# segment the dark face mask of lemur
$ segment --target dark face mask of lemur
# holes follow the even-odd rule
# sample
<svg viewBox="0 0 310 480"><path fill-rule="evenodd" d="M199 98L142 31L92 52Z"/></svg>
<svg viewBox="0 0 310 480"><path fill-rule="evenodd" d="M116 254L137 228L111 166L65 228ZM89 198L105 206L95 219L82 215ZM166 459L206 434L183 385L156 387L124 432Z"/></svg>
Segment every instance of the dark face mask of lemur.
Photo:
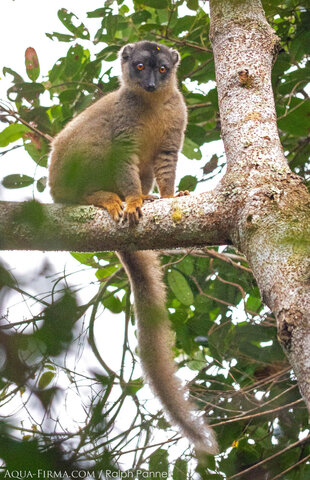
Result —
<svg viewBox="0 0 310 480"><path fill-rule="evenodd" d="M128 67L130 80L148 92L153 92L159 89L166 84L170 76L171 71L176 62L168 48L160 47L155 44L145 42L143 45L136 45L132 50L129 58L128 59Z"/></svg>

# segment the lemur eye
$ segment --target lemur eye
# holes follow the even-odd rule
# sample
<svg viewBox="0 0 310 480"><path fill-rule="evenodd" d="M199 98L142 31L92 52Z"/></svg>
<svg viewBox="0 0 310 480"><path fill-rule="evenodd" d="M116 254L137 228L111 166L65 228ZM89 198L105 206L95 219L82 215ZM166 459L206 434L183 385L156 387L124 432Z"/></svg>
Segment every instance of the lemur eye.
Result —
<svg viewBox="0 0 310 480"><path fill-rule="evenodd" d="M143 63L139 63L136 67L139 71L142 71L144 68L144 64Z"/></svg>
<svg viewBox="0 0 310 480"><path fill-rule="evenodd" d="M164 74L162 73L164 73L168 70L167 69L166 67L162 65L162 67L161 65L159 69L160 73Z"/></svg>

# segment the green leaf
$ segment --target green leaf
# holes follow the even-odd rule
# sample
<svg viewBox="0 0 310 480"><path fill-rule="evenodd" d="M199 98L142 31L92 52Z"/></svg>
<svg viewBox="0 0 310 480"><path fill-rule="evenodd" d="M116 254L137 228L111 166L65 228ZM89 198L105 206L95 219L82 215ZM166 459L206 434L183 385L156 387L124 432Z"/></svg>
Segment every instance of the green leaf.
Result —
<svg viewBox="0 0 310 480"><path fill-rule="evenodd" d="M13 76L14 80L15 83L22 82L24 82L23 78L16 72L10 68L6 67L4 67L3 70L3 74L6 75L8 73Z"/></svg>
<svg viewBox="0 0 310 480"><path fill-rule="evenodd" d="M126 383L123 387L123 392L127 395L129 395L134 396L144 385L144 383L142 378L138 378L138 379L131 380L130 382Z"/></svg>
<svg viewBox="0 0 310 480"><path fill-rule="evenodd" d="M96 260L94 259L95 253L85 253L75 252L71 252L71 256L77 260L79 262L85 265L90 266L96 268L98 267L98 264Z"/></svg>
<svg viewBox="0 0 310 480"><path fill-rule="evenodd" d="M117 54L119 50L119 46L115 45L109 45L98 53L95 57L99 60L103 59L106 61L113 61L117 58Z"/></svg>
<svg viewBox="0 0 310 480"><path fill-rule="evenodd" d="M112 13L112 9L109 7L102 7L104 8L99 8L94 10L94 11L87 12L87 17L90 18L97 18L104 17Z"/></svg>
<svg viewBox="0 0 310 480"><path fill-rule="evenodd" d="M12 174L3 178L2 183L2 185L6 188L10 189L14 189L26 187L34 183L34 178L21 174Z"/></svg>
<svg viewBox="0 0 310 480"><path fill-rule="evenodd" d="M195 351L192 357L194 359L190 361L187 364L188 368L189 368L194 371L199 371L205 366L206 362L204 355L201 349L196 352Z"/></svg>
<svg viewBox="0 0 310 480"><path fill-rule="evenodd" d="M178 458L175 463L173 471L173 480L186 480L187 478L187 462L185 459L179 458Z"/></svg>
<svg viewBox="0 0 310 480"><path fill-rule="evenodd" d="M155 9L163 9L167 8L168 4L168 0L143 0L143 5L151 7Z"/></svg>
<svg viewBox="0 0 310 480"><path fill-rule="evenodd" d="M194 297L191 289L188 283L183 274L176 270L173 269L168 272L168 283L171 289L178 300L184 305L188 306L192 304L194 300Z"/></svg>
<svg viewBox="0 0 310 480"><path fill-rule="evenodd" d="M278 127L282 130L297 136L307 136L309 132L310 126L310 102L297 98L292 98L290 104L290 108L287 112L287 114L278 120Z"/></svg>
<svg viewBox="0 0 310 480"><path fill-rule="evenodd" d="M204 143L206 139L206 130L201 126L194 124L191 123L187 125L186 136L190 139L195 143L199 145ZM215 110L214 115L212 109L208 110L208 114L211 114L209 118L213 118L215 114Z"/></svg>
<svg viewBox="0 0 310 480"><path fill-rule="evenodd" d="M81 45L76 44L76 45L69 48L65 61L64 73L67 79L72 79L75 75L79 74L83 68L85 63L89 60L89 52L83 49Z"/></svg>
<svg viewBox="0 0 310 480"><path fill-rule="evenodd" d="M192 26L194 17L189 15L185 15L184 17L178 18L176 24L174 28L174 34L177 35L178 35L183 32L188 32Z"/></svg>
<svg viewBox="0 0 310 480"><path fill-rule="evenodd" d="M36 186L39 193L40 191L40 193L44 191L46 187L47 181L47 177L45 176L43 177L42 177L36 182Z"/></svg>
<svg viewBox="0 0 310 480"><path fill-rule="evenodd" d="M252 290L246 302L246 309L257 312L256 311L262 306L262 302L261 300L259 291L257 287L256 288Z"/></svg>
<svg viewBox="0 0 310 480"><path fill-rule="evenodd" d="M25 144L24 147L27 152L31 157L39 166L46 167L48 162L47 142L42 142L41 147L39 150L32 142Z"/></svg>
<svg viewBox="0 0 310 480"><path fill-rule="evenodd" d="M2 131L0 133L0 147L5 147L9 145L10 143L14 142L23 137L24 134L31 131L29 128L24 125L19 124L15 123L17 124L12 124L7 127Z"/></svg>
<svg viewBox="0 0 310 480"><path fill-rule="evenodd" d="M178 269L180 270L187 275L192 275L194 270L194 261L195 261L193 257L189 255L188 255L179 263L178 264Z"/></svg>
<svg viewBox="0 0 310 480"><path fill-rule="evenodd" d="M103 305L112 312L112 313L117 314L121 313L124 309L122 302L115 296L111 295L102 301Z"/></svg>
<svg viewBox="0 0 310 480"><path fill-rule="evenodd" d="M60 92L59 97L59 102L60 100L61 104L68 103L70 104L74 102L79 94L79 91L76 89L78 88L70 88Z"/></svg>
<svg viewBox="0 0 310 480"><path fill-rule="evenodd" d="M56 371L56 369L55 365L51 364L45 364L45 368L47 368L47 369L52 371Z"/></svg>
<svg viewBox="0 0 310 480"><path fill-rule="evenodd" d="M98 269L96 273L96 277L100 280L108 277L114 273L119 267L118 265L107 265L103 267Z"/></svg>
<svg viewBox="0 0 310 480"><path fill-rule="evenodd" d="M199 7L198 0L187 0L187 7L192 10L197 11Z"/></svg>
<svg viewBox="0 0 310 480"><path fill-rule="evenodd" d="M309 83L310 79L310 65L303 68L290 72L282 77L282 81L279 85L278 90L282 95L289 94L300 91L302 89Z"/></svg>
<svg viewBox="0 0 310 480"><path fill-rule="evenodd" d="M30 47L28 47L25 52L25 61L26 71L28 76L32 81L36 81L40 73L40 70L38 57L36 52L34 48Z"/></svg>
<svg viewBox="0 0 310 480"><path fill-rule="evenodd" d="M170 428L170 425L164 417L163 416L159 418L157 422L157 428L161 429L162 430L166 430Z"/></svg>
<svg viewBox="0 0 310 480"><path fill-rule="evenodd" d="M182 59L182 60L178 70L179 75L181 78L185 78L189 76L187 75L194 69L196 61L194 56L193 55L189 55L183 58Z"/></svg>
<svg viewBox="0 0 310 480"><path fill-rule="evenodd" d="M43 313L44 318L43 325L34 333L34 337L45 345L47 355L57 356L63 351L67 351L69 342L71 342L73 337L73 331L74 325L80 314L75 297L74 297L68 289L62 297L46 307Z"/></svg>
<svg viewBox="0 0 310 480"><path fill-rule="evenodd" d="M43 84L37 83L24 82L22 83L17 83L8 89L7 93L9 100L14 102L19 101L24 98L28 101L32 102L37 100L41 94L45 92L45 88Z"/></svg>
<svg viewBox="0 0 310 480"><path fill-rule="evenodd" d="M149 11L145 10L141 10L136 12L131 16L131 17L134 24L140 24L143 22L145 22L152 17L151 13Z"/></svg>
<svg viewBox="0 0 310 480"><path fill-rule="evenodd" d="M79 18L74 14L70 12L69 12L64 8L63 8L58 11L58 17L65 27L72 33L73 33L76 38L86 39L89 40L90 36L88 31L86 27L85 27L83 23L80 23L80 25L76 26L73 24L73 20Z"/></svg>
<svg viewBox="0 0 310 480"><path fill-rule="evenodd" d="M187 158L200 160L202 156L201 152L198 145L191 140L190 138L186 137L185 138L185 139L182 152Z"/></svg>
<svg viewBox="0 0 310 480"><path fill-rule="evenodd" d="M162 449L158 449L150 456L149 463L149 472L154 474L158 476L158 473L165 474L168 476L169 472L168 453L166 450ZM162 479L165 475L161 475ZM167 478L166 475L165 478Z"/></svg>
<svg viewBox="0 0 310 480"><path fill-rule="evenodd" d="M185 175L181 180L178 186L178 190L181 191L187 190L192 191L194 191L196 187L198 181L197 178L191 175Z"/></svg>
<svg viewBox="0 0 310 480"><path fill-rule="evenodd" d="M46 36L52 40L56 39L61 42L70 42L74 40L75 40L75 36L71 35L54 32L52 34L46 33Z"/></svg>
<svg viewBox="0 0 310 480"><path fill-rule="evenodd" d="M2 288L4 286L8 286L12 287L14 286L16 282L8 271L0 264L0 288Z"/></svg>
<svg viewBox="0 0 310 480"><path fill-rule="evenodd" d="M290 52L291 52L297 62L302 60L310 51L309 49L310 41L310 31L303 31L300 35L291 42Z"/></svg>
<svg viewBox="0 0 310 480"><path fill-rule="evenodd" d="M55 372L51 371L46 371L48 372L43 373L40 378L38 384L39 389L43 389L47 387L51 382L55 376Z"/></svg>

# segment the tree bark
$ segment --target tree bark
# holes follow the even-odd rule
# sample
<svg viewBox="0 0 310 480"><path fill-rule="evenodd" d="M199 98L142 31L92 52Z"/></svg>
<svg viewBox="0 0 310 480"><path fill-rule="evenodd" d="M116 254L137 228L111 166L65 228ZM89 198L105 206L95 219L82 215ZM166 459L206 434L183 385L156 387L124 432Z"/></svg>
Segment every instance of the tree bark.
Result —
<svg viewBox="0 0 310 480"><path fill-rule="evenodd" d="M0 249L62 250L83 251L158 249L228 244L232 243L246 255L258 284L263 300L272 310L277 318L279 339L297 376L301 392L310 412L310 196L300 178L291 172L284 156L277 129L275 108L271 84L271 71L278 46L278 40L265 17L260 0L210 0L211 14L211 38L214 52L222 133L227 159L227 173L215 191L199 195L159 201L143 206L144 216L138 226L116 225L103 210L87 206L74 206L23 204L4 202L0 203Z"/></svg>
<svg viewBox="0 0 310 480"><path fill-rule="evenodd" d="M219 190L216 194L212 192L169 199L165 199L148 203L143 206L143 215L138 226L129 226L127 222L118 224L112 220L105 210L91 206L78 206L54 204L41 204L32 201L27 203L9 202L0 202L0 250L42 250L51 251L64 250L86 252L91 252L113 250L129 250L160 249L231 244L229 222L233 222L234 214L226 200L226 195Z"/></svg>
<svg viewBox="0 0 310 480"><path fill-rule="evenodd" d="M234 197L237 211L236 220L231 231L231 238L235 246L246 255L258 284L263 300L276 315L279 339L297 376L301 392L310 411L310 197L301 179L290 171L279 139L271 80L271 70L278 47L278 40L265 17L260 0L211 0L211 37L214 53L222 133L227 159L227 173L223 182Z"/></svg>

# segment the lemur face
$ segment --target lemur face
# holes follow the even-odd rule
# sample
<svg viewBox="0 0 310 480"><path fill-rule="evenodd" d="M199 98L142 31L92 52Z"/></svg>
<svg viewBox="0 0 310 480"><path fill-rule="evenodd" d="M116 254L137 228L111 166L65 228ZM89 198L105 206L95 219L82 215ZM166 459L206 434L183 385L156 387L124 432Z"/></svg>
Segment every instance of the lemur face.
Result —
<svg viewBox="0 0 310 480"><path fill-rule="evenodd" d="M132 85L138 86L148 92L153 92L160 89L165 86L168 82L172 72L176 66L179 60L179 54L174 50L168 48L168 47L151 42L144 41L134 44L130 44L124 47L121 52L122 69L128 83L129 80Z"/></svg>

